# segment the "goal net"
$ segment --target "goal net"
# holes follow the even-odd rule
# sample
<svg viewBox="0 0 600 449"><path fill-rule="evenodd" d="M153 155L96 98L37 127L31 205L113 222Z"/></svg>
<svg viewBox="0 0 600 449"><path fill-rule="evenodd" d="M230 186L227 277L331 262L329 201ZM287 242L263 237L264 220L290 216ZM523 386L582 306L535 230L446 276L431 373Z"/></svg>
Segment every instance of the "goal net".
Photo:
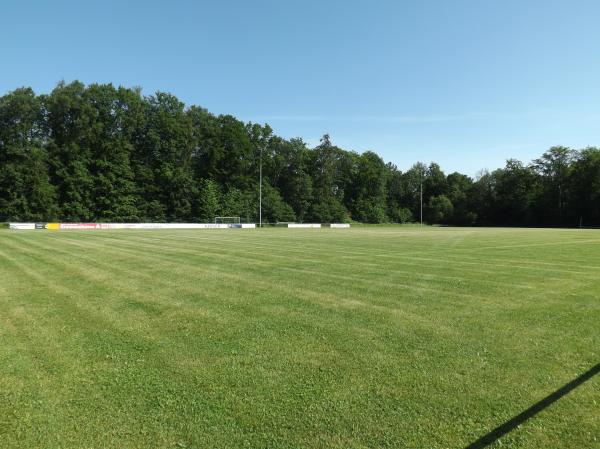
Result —
<svg viewBox="0 0 600 449"><path fill-rule="evenodd" d="M216 216L215 219L215 224L240 224L240 217L228 217Z"/></svg>

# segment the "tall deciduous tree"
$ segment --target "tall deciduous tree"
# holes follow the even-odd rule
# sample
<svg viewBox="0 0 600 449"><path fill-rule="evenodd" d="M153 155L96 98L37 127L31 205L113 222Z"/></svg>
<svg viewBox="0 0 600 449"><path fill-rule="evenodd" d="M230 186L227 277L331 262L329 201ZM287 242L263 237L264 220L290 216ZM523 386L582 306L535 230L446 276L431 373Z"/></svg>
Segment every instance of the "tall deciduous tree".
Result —
<svg viewBox="0 0 600 449"><path fill-rule="evenodd" d="M538 172L542 179L542 189L539 197L537 201L537 212L539 217L545 222L555 225L563 224L565 205L567 198L567 186L566 182L568 178L574 154L572 150L566 147L559 146L555 146L546 151L540 158L535 160L532 167Z"/></svg>
<svg viewBox="0 0 600 449"><path fill-rule="evenodd" d="M412 210L414 221L420 221L421 209L421 203L425 205L427 204L427 198L425 197L424 190L427 172L427 166L421 162L416 162L403 176L405 184L406 198L405 206Z"/></svg>
<svg viewBox="0 0 600 449"><path fill-rule="evenodd" d="M129 93L122 89L117 90L111 85L90 85L84 95L85 101L91 105L92 110L90 116L89 131L84 141L91 152L90 173L92 177L92 196L94 207L94 220L125 222L138 221L139 217L135 196L136 192L134 174L130 161L130 157L133 152L133 145L127 117L131 106Z"/></svg>
<svg viewBox="0 0 600 449"><path fill-rule="evenodd" d="M368 151L356 157L356 170L352 187L352 199L350 202L350 207L353 218L358 221L369 223L381 223L387 221L386 210L386 184L388 172L384 162L377 154Z"/></svg>
<svg viewBox="0 0 600 449"><path fill-rule="evenodd" d="M578 153L570 171L568 180L571 197L568 207L569 213L569 220L568 224L572 226L596 226L600 225L600 148L590 147Z"/></svg>
<svg viewBox="0 0 600 449"><path fill-rule="evenodd" d="M90 171L93 157L93 152L89 145L89 136L93 120L94 112L90 103L85 97L85 86L81 83L76 81L67 85L61 81L49 96L42 96L43 112L45 116L47 147L49 157L51 182L56 186L60 218L68 221L91 220L95 218L95 206L93 196L93 177Z"/></svg>
<svg viewBox="0 0 600 449"><path fill-rule="evenodd" d="M54 187L49 183L47 153L43 145L43 131L40 127L41 119L41 110L39 100L31 89L23 87L0 98L0 220L36 221L55 219L57 212L57 207Z"/></svg>
<svg viewBox="0 0 600 449"><path fill-rule="evenodd" d="M147 178L143 180L146 184L146 192L152 194L145 199L151 204L151 209L146 211L147 215L159 214L154 218L169 221L186 221L191 219L192 213L192 204L197 194L197 189L193 179L191 165L193 147L192 132L192 124L184 109L184 104L171 94L159 92L148 99L147 121L142 150L150 168ZM158 201L160 208L155 208L152 201Z"/></svg>
<svg viewBox="0 0 600 449"><path fill-rule="evenodd" d="M453 210L452 217L450 220L453 224L464 225L468 225L473 224L476 218L474 212L470 210L469 203L469 193L473 184L473 180L469 177L463 174L455 172L447 176L448 199L450 200L453 205Z"/></svg>
<svg viewBox="0 0 600 449"><path fill-rule="evenodd" d="M310 173L310 151L301 139L292 139L289 141L282 139L273 139L272 145L275 147L273 154L273 165L271 177L273 184L281 193L283 200L292 207L296 216L299 221L303 221L307 218L310 207L313 200L313 183Z"/></svg>
<svg viewBox="0 0 600 449"><path fill-rule="evenodd" d="M531 214L531 206L538 191L538 185L536 176L531 167L526 166L518 160L511 159L506 162L506 166L502 169L496 170L493 174L495 182L495 194L494 213L492 220L495 224L512 225L523 225L532 224L533 218Z"/></svg>
<svg viewBox="0 0 600 449"><path fill-rule="evenodd" d="M324 135L319 146L312 151L311 170L313 177L313 191L314 199L309 212L309 219L313 221L322 222L334 222L345 221L347 218L347 211L342 203L344 196L344 187L346 180L342 179L342 165L340 161L342 155L342 151L331 143L329 135Z"/></svg>
<svg viewBox="0 0 600 449"><path fill-rule="evenodd" d="M452 217L454 208L451 201L444 195L437 196L431 196L429 199L426 210L427 220L430 223L444 224L449 222Z"/></svg>
<svg viewBox="0 0 600 449"><path fill-rule="evenodd" d="M221 215L222 211L221 209L222 205L221 196L217 184L213 181L209 179L205 179L201 183L198 199L199 209L197 218L202 222L212 222L215 218L217 216Z"/></svg>

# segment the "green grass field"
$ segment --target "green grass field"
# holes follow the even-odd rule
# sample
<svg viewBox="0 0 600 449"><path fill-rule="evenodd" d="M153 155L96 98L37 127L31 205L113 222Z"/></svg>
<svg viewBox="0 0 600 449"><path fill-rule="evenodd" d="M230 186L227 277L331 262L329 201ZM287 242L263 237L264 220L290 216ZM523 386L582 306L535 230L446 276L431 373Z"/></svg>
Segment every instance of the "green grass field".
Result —
<svg viewBox="0 0 600 449"><path fill-rule="evenodd" d="M0 448L463 448L600 362L600 231L392 227L369 227L346 230L303 230L297 229L158 231L0 231ZM600 379L597 375L505 436L492 447L529 448L600 448Z"/></svg>

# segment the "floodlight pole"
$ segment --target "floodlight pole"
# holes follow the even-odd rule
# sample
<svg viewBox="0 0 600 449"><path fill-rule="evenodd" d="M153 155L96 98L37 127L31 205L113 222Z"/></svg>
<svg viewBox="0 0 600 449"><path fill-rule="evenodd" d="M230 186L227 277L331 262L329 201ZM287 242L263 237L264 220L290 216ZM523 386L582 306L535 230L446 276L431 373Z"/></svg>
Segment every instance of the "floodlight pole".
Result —
<svg viewBox="0 0 600 449"><path fill-rule="evenodd" d="M420 184L420 225L423 226L423 182L422 178L423 176L422 171L421 169Z"/></svg>
<svg viewBox="0 0 600 449"><path fill-rule="evenodd" d="M262 228L262 162L263 146L264 146L261 142L260 151L259 176L259 228Z"/></svg>

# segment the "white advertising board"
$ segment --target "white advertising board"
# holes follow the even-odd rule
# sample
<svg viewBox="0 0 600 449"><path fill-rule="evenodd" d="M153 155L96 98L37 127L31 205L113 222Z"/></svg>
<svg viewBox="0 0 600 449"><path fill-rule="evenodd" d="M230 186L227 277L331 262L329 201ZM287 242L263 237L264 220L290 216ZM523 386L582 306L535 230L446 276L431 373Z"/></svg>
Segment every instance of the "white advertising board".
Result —
<svg viewBox="0 0 600 449"><path fill-rule="evenodd" d="M331 225L330 223L330 228L350 228L350 224L346 223L332 223Z"/></svg>
<svg viewBox="0 0 600 449"><path fill-rule="evenodd" d="M289 228L321 228L321 224L319 223L290 223L286 226Z"/></svg>
<svg viewBox="0 0 600 449"><path fill-rule="evenodd" d="M9 229L20 230L35 230L35 223L9 223Z"/></svg>

